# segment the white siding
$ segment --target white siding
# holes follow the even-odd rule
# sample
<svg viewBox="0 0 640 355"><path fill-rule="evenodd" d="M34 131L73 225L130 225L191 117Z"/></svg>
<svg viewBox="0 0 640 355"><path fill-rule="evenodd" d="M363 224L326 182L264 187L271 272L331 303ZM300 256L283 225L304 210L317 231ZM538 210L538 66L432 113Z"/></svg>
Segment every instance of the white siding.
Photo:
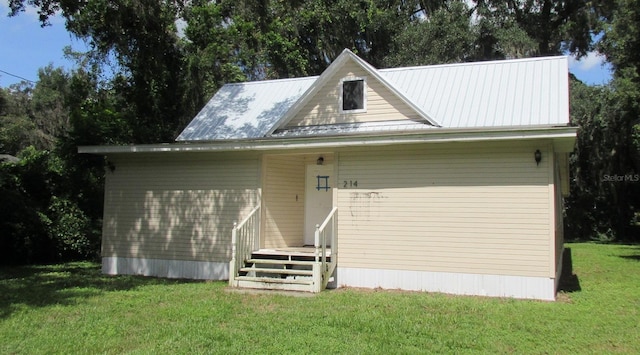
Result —
<svg viewBox="0 0 640 355"><path fill-rule="evenodd" d="M343 114L339 112L340 84L340 80L347 77L366 77L368 73L355 63L350 61L334 74L328 81L326 85L317 92L314 98L298 112L285 127L316 125L357 122L366 122L409 119L417 119L419 115L373 77L366 78L367 94L367 111L363 113L357 113Z"/></svg>
<svg viewBox="0 0 640 355"><path fill-rule="evenodd" d="M222 262L230 260L230 246L232 222L241 220L258 202L258 160L256 155L206 154L170 154L138 155L116 155L108 158L115 164L115 171L106 171L105 200L102 251L103 257Z"/></svg>
<svg viewBox="0 0 640 355"><path fill-rule="evenodd" d="M137 275L172 278L182 278L208 280L226 280L229 276L229 262L223 262L196 261L174 260L138 258L115 257L102 257L102 273L110 275Z"/></svg>
<svg viewBox="0 0 640 355"><path fill-rule="evenodd" d="M338 184L339 230L339 266L349 268L394 269L422 271L528 276L553 278L556 274L552 268L555 248L550 248L550 203L553 199L553 180L549 180L550 159L544 159L538 167L533 159L533 152L540 148L545 155L549 145L539 142L471 144L435 144L427 146L402 146L340 152ZM357 181L358 188L344 188L344 181Z"/></svg>
<svg viewBox="0 0 640 355"><path fill-rule="evenodd" d="M337 267L337 286L343 286L390 289L398 289L416 291L436 292L463 295L472 295L496 297L510 297L526 299L555 300L555 286L553 278L539 277L462 273L383 269L349 268Z"/></svg>

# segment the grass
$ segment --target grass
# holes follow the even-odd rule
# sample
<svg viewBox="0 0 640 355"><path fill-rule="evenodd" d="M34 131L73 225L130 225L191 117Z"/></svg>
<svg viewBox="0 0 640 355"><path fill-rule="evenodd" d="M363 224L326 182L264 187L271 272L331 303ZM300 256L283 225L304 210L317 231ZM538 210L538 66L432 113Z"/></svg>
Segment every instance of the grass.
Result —
<svg viewBox="0 0 640 355"><path fill-rule="evenodd" d="M640 246L584 244L568 244L573 262L573 273L569 274L556 302L530 301L394 291L347 289L327 291L312 297L294 297L282 295L227 292L225 282L198 282L126 276L110 277L99 274L99 265L87 263L9 268L0 268L0 354L80 353L142 353L389 353L640 353Z"/></svg>

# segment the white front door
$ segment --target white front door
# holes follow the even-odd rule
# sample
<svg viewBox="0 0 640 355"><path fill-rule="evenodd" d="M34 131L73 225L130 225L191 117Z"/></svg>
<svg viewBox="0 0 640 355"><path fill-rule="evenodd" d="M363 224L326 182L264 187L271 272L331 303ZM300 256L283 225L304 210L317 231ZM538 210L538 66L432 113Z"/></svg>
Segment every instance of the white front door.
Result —
<svg viewBox="0 0 640 355"><path fill-rule="evenodd" d="M332 164L324 165L308 165L306 169L305 206L305 224L304 245L314 245L315 233L315 228L316 224L321 224L331 211L333 207L333 189L335 186L335 178Z"/></svg>

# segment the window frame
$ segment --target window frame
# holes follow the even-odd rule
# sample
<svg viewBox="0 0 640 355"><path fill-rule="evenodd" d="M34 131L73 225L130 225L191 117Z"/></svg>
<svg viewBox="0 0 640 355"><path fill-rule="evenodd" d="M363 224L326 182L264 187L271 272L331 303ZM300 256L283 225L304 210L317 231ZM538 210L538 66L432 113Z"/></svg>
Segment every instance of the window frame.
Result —
<svg viewBox="0 0 640 355"><path fill-rule="evenodd" d="M366 77L346 77L340 80L339 110L340 113L345 114L363 113L367 112L367 82ZM344 86L345 82L351 82L353 81L362 81L363 85L362 90L362 108L345 110L344 107Z"/></svg>

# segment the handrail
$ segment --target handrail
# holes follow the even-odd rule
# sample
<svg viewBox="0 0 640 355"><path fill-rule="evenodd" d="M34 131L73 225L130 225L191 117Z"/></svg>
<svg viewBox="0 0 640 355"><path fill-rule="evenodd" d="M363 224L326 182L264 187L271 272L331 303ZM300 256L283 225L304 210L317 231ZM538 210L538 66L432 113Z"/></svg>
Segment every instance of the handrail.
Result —
<svg viewBox="0 0 640 355"><path fill-rule="evenodd" d="M229 274L229 285L234 286L235 279L239 274L239 270L245 261L250 258L252 252L258 248L260 229L260 213L257 212L261 209L259 204L239 223L234 222L232 232L232 251Z"/></svg>
<svg viewBox="0 0 640 355"><path fill-rule="evenodd" d="M316 225L314 245L315 249L315 262L321 262L322 282L322 288L325 288L331 275L335 269L337 262L337 252L338 248L337 241L337 217L336 213L338 208L334 207L325 219L321 225ZM331 255L331 261L327 264L326 248L327 250L327 227L330 226L331 233L330 237ZM320 250L322 254L320 258Z"/></svg>
<svg viewBox="0 0 640 355"><path fill-rule="evenodd" d="M254 213L255 213L260 209L260 205L258 205L252 210L246 218L239 223L237 224L237 228L241 228L242 227L253 217ZM234 224L234 228L236 226L235 222Z"/></svg>
<svg viewBox="0 0 640 355"><path fill-rule="evenodd" d="M337 210L338 209L337 207L333 207L333 208L328 215L324 221L319 228L322 230L326 228L326 226L330 221L333 216Z"/></svg>

